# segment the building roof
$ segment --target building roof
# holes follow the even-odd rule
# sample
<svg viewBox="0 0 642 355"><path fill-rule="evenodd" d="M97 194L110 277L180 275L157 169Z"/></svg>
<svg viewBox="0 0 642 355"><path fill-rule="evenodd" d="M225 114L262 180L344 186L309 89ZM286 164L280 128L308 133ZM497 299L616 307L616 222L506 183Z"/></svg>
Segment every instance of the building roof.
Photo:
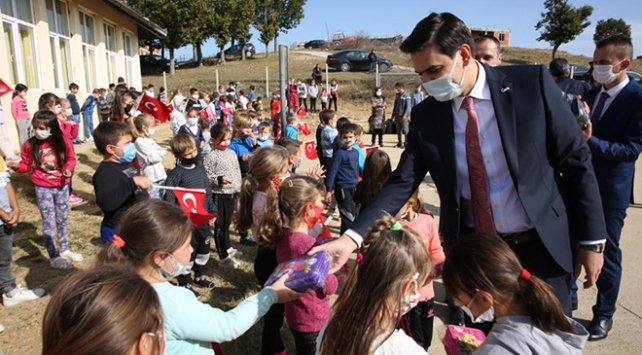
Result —
<svg viewBox="0 0 642 355"><path fill-rule="evenodd" d="M468 28L472 31L487 32L510 32L510 30L508 29L495 28L485 27L472 27Z"/></svg>
<svg viewBox="0 0 642 355"><path fill-rule="evenodd" d="M119 0L103 0L104 2L120 11L135 21L138 26L138 35L139 39L152 39L163 38L167 36L167 32L166 30L150 20L141 13Z"/></svg>

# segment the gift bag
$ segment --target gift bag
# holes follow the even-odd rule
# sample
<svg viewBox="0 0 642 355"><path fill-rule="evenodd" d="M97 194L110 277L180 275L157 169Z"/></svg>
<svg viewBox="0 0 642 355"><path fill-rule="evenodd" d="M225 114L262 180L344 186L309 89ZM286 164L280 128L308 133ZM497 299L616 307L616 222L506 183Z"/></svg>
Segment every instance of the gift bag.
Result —
<svg viewBox="0 0 642 355"><path fill-rule="evenodd" d="M306 255L278 265L274 272L270 276L264 286L270 286L284 275L290 275L285 283L285 286L297 292L303 293L321 288L325 286L325 282L330 266L330 261L325 252L321 251L311 256Z"/></svg>
<svg viewBox="0 0 642 355"><path fill-rule="evenodd" d="M446 333L442 341L446 352L449 355L470 355L482 344L486 337L482 330L454 325L448 325L447 328Z"/></svg>

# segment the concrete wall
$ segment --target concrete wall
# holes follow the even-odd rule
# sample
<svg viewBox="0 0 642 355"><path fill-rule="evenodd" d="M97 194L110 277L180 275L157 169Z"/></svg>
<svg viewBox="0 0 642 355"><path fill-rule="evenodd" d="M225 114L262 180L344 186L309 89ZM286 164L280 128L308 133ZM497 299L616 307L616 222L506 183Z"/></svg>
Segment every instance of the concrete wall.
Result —
<svg viewBox="0 0 642 355"><path fill-rule="evenodd" d="M101 1L67 0L70 31L70 44L72 72L72 81L79 85L78 101L81 105L94 88L87 88L82 44L83 40L80 33L79 10L94 17L94 33L96 45L96 64L97 72L96 76L97 86L107 88L110 83L115 83L117 76L125 77L126 65L122 34L124 30L130 35L132 52L132 68L131 79L127 84L140 90L142 86L138 48L137 24L134 20ZM20 1L32 1L35 47L37 63L37 74L39 78L39 87L30 87L27 98L31 115L36 112L38 99L44 92L52 92L61 97L66 97L66 90L57 89L54 74L54 61L51 48L49 26L47 20L45 0L16 0ZM113 78L109 78L107 67L107 55L103 27L104 22L114 25L116 32L116 63L115 74ZM4 122L14 150L19 151L18 137L15 123L11 114L11 94L7 94L0 99L4 110ZM13 87L16 83L8 81L10 68L5 59L8 45L5 41L4 35L0 37L0 77ZM94 127L98 122L97 113L94 114ZM80 135L82 139L82 126Z"/></svg>

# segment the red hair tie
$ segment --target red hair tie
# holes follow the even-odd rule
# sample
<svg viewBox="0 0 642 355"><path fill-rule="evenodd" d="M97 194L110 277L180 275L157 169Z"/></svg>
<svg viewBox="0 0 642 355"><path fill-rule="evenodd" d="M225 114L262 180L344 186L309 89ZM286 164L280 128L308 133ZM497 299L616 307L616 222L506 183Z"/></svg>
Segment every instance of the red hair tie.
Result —
<svg viewBox="0 0 642 355"><path fill-rule="evenodd" d="M363 260L364 256L363 253L359 252L358 252L356 256L356 262L357 264L361 264Z"/></svg>
<svg viewBox="0 0 642 355"><path fill-rule="evenodd" d="M520 273L519 278L525 281L529 281L531 278L531 274L528 270L524 269L522 269Z"/></svg>
<svg viewBox="0 0 642 355"><path fill-rule="evenodd" d="M116 247L120 248L124 247L126 243L125 242L118 234L114 234L112 238L112 245L113 243Z"/></svg>

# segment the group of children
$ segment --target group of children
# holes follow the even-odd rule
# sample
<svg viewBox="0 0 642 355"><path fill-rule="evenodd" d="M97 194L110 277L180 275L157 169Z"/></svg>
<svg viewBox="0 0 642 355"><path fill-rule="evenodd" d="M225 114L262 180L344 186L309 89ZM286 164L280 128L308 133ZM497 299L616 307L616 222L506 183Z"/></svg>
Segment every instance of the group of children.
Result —
<svg viewBox="0 0 642 355"><path fill-rule="evenodd" d="M157 120L143 113L100 123L92 133L94 144L103 158L93 177L96 202L104 214L99 236L105 244L98 257L97 268L76 275L61 286L48 305L43 324L43 354L90 353L103 343L104 348L141 349L143 354L211 354L217 343L235 340L263 317L261 354L286 354L280 330L285 320L292 333L297 354L425 354L431 343L434 293L431 282L444 268L444 283L450 294L476 318L493 311L498 325L506 324L479 349L490 352L504 345L504 339L534 336L542 349L560 349L571 341L574 349L583 347L581 328L565 317L553 294L536 277L526 276L517 259L502 241L479 236L464 238L446 259L434 221L415 193L397 215L377 220L366 237L336 302L332 308L330 298L337 290L340 277L329 273L322 288L301 294L286 288L284 277L269 287L262 287L278 264L304 255L328 238L325 225L335 199L341 216L341 232L345 231L363 206L368 205L392 172L389 156L381 149L366 155L360 142L362 128L330 110L321 110L317 138L322 168L303 174L294 172L302 160L301 143L288 133L273 144L262 146L270 132L271 122L257 120L261 116L239 108L230 115L215 113L213 121L199 97L189 101L177 95L183 120L168 144L177 164L166 174L162 161L167 151L154 141ZM39 110L30 121L33 134L23 145L21 162L7 163L15 172L30 172L42 218L46 247L53 268L69 268L83 257L69 249L67 225L69 193L76 161L71 137L63 133L66 122L59 97L48 93L41 97ZM230 245L230 228L234 221L246 245L258 244L253 268L261 291L227 312L199 302L192 284L212 289L204 268L210 257L210 234L214 238L220 262L238 268L240 251ZM18 294L25 300L39 298L45 291L17 288L10 274L10 230L17 222L19 209L7 175L0 176L0 215L2 221L0 279L5 306ZM173 188L204 189L203 209L217 217L195 226L178 206ZM127 315L106 323L99 304L109 299L110 313ZM521 350L530 339L509 344ZM81 342L83 335L92 334L91 341ZM117 337L119 344L106 344ZM296 118L287 123L296 128Z"/></svg>

